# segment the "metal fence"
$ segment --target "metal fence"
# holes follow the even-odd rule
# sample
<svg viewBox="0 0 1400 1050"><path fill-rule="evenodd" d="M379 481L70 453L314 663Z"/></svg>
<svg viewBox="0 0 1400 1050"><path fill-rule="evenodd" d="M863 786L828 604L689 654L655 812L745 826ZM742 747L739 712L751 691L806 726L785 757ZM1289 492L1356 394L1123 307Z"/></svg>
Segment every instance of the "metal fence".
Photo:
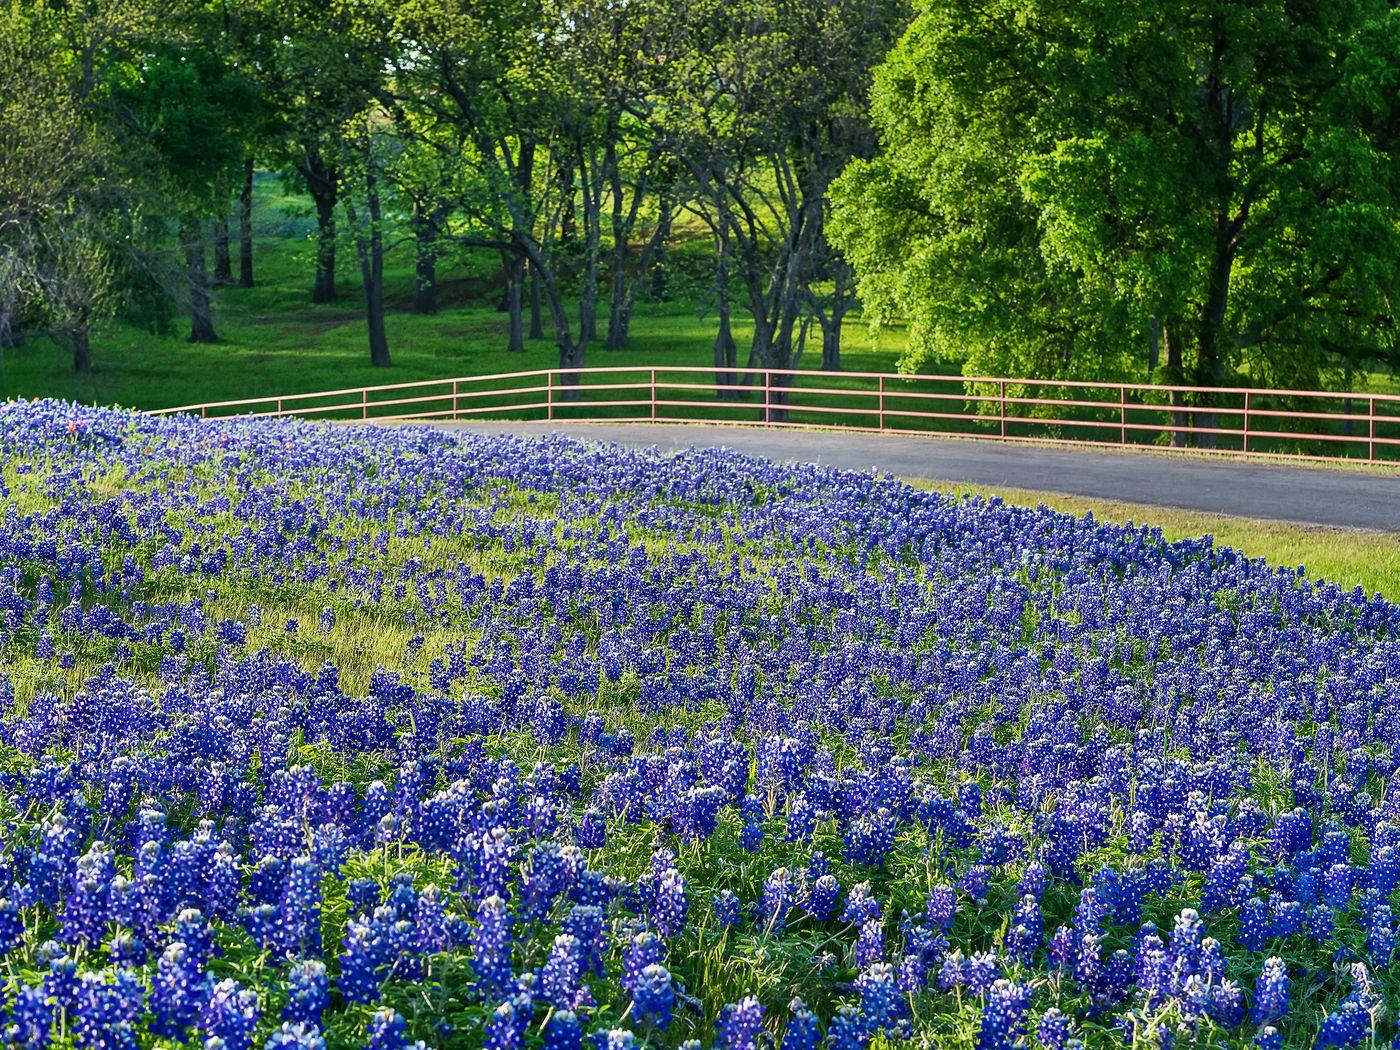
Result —
<svg viewBox="0 0 1400 1050"><path fill-rule="evenodd" d="M154 410L152 414L196 413L203 417L296 417L366 421L461 420L474 419L747 424L780 427L828 427L855 430L989 438L1006 441L1065 441L1103 446L1194 449L1209 452L1363 462L1400 462L1400 394L1172 386L994 377L702 367L610 367L544 369L214 402Z"/></svg>

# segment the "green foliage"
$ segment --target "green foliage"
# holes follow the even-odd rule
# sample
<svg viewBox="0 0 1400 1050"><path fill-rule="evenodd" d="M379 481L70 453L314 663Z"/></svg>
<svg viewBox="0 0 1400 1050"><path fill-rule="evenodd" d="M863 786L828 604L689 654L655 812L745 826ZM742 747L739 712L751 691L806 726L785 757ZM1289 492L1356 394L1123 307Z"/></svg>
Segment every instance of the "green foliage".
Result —
<svg viewBox="0 0 1400 1050"><path fill-rule="evenodd" d="M1061 6L1018 0L988 6L957 0L929 0L878 74L872 109L884 143L879 157L850 167L838 185L837 241L856 265L865 302L886 316L906 315L923 353L965 347L971 371L1071 377L1147 377L1160 363L1172 375L1213 385L1234 367L1261 381L1309 385L1397 353L1394 289L1400 280L1400 14L1392 5L1365 0L1301 6L1278 3L1095 3Z"/></svg>
<svg viewBox="0 0 1400 1050"><path fill-rule="evenodd" d="M159 45L113 89L113 100L135 125L135 131L150 149L155 174L165 180L180 210L202 215L213 212L221 205L220 190L226 187L247 151L244 130L254 119L260 98L251 84L217 54L203 48L167 44Z"/></svg>

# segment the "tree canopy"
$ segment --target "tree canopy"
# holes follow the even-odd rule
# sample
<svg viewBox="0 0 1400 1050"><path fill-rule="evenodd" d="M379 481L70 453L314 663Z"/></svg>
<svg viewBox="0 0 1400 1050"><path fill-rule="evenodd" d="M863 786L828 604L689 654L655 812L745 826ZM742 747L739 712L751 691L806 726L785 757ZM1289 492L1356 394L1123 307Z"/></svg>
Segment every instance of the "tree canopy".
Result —
<svg viewBox="0 0 1400 1050"><path fill-rule="evenodd" d="M856 266L865 302L886 315L908 317L924 354L965 353L972 372L1077 378L1153 376L1215 386L1237 368L1265 383L1317 385L1332 373L1396 354L1396 296L1400 278L1400 10L1383 0L1333 0L1317 3L1120 0L1067 5L1015 0L988 5L956 0L928 0L877 74L872 108L883 146L877 158L852 163L838 183L834 240Z"/></svg>

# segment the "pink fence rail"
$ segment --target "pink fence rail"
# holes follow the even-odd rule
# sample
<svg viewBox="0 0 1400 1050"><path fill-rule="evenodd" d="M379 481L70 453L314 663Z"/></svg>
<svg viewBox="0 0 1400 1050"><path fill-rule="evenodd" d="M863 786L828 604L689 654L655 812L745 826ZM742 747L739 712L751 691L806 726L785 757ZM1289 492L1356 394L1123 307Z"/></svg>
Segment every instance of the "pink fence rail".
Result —
<svg viewBox="0 0 1400 1050"><path fill-rule="evenodd" d="M1210 388L1016 378L732 368L615 366L574 369L546 369L204 403L156 410L151 414L196 413L203 418L288 417L373 421L498 419L741 424L778 427L820 426L854 430L980 437L1006 441L1062 441L1103 446L1182 448L1221 453L1360 462L1400 462L1400 395L1243 388Z"/></svg>

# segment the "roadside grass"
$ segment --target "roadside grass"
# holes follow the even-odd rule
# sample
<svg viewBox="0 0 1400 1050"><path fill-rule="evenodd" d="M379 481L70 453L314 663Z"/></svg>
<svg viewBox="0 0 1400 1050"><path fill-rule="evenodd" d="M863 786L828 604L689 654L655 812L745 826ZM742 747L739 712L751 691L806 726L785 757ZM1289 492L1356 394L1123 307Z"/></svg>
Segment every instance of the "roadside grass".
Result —
<svg viewBox="0 0 1400 1050"><path fill-rule="evenodd" d="M1263 558L1277 568L1303 567L1308 578L1329 580L1347 588L1359 587L1393 601L1400 601L1400 534L1354 529L1331 528L1206 513L1006 487L982 486L919 480L909 482L917 487L945 491L964 497L1000 498L1008 503L1032 507L1042 505L1061 512L1081 516L1089 513L1106 522L1143 524L1159 527L1166 538L1173 540L1211 535L1217 545L1234 548L1252 558Z"/></svg>

